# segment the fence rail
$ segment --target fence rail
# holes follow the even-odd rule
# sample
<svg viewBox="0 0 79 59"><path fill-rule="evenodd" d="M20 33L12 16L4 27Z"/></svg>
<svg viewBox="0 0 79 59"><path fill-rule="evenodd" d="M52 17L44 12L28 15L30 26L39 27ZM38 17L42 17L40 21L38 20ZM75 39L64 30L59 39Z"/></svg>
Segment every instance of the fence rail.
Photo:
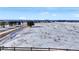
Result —
<svg viewBox="0 0 79 59"><path fill-rule="evenodd" d="M1 50L6 51L53 51L57 50L68 51L79 51L79 50L73 49L67 49L55 48L42 48L30 47L6 47L2 46L1 48L0 46L0 51L3 51Z"/></svg>

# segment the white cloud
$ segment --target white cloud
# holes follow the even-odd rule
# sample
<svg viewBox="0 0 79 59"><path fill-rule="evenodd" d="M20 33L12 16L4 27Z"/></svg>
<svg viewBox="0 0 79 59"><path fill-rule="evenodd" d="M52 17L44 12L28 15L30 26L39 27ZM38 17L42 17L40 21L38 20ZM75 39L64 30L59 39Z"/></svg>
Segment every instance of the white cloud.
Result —
<svg viewBox="0 0 79 59"><path fill-rule="evenodd" d="M52 16L57 16L57 14L52 14Z"/></svg>
<svg viewBox="0 0 79 59"><path fill-rule="evenodd" d="M43 12L38 15L48 15L50 13L48 12Z"/></svg>
<svg viewBox="0 0 79 59"><path fill-rule="evenodd" d="M39 18L42 19L52 19L53 18L54 19L55 17L56 19L59 14L48 12L42 12L38 14Z"/></svg>
<svg viewBox="0 0 79 59"><path fill-rule="evenodd" d="M57 14L53 13L45 12L43 12L38 15L45 16L57 16Z"/></svg>
<svg viewBox="0 0 79 59"><path fill-rule="evenodd" d="M79 14L73 14L74 17L79 17Z"/></svg>
<svg viewBox="0 0 79 59"><path fill-rule="evenodd" d="M19 19L26 19L26 17L23 17L19 16Z"/></svg>

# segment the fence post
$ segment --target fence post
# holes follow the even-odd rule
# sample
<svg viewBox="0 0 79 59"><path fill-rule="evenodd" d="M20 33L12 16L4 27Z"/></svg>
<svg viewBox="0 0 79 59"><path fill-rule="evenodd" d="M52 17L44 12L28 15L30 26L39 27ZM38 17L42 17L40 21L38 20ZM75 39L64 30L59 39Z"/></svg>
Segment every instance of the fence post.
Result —
<svg viewBox="0 0 79 59"><path fill-rule="evenodd" d="M14 50L15 52L15 48L14 46Z"/></svg>
<svg viewBox="0 0 79 59"><path fill-rule="evenodd" d="M1 50L1 45L0 47L0 52Z"/></svg>
<svg viewBox="0 0 79 59"><path fill-rule="evenodd" d="M48 48L48 51L50 51L50 48Z"/></svg>
<svg viewBox="0 0 79 59"><path fill-rule="evenodd" d="M66 51L69 51L69 49L66 49Z"/></svg>
<svg viewBox="0 0 79 59"><path fill-rule="evenodd" d="M31 50L32 52L32 48L31 46Z"/></svg>
<svg viewBox="0 0 79 59"><path fill-rule="evenodd" d="M2 50L4 50L4 46L2 46Z"/></svg>

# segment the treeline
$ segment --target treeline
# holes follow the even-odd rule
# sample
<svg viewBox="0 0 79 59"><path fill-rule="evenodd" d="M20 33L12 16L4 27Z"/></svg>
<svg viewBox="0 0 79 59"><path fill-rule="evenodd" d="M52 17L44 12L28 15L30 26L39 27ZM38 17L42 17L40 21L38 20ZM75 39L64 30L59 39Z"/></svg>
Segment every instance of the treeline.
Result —
<svg viewBox="0 0 79 59"><path fill-rule="evenodd" d="M5 25L13 26L14 25L22 25L20 24L24 22L15 22L17 21L13 22L6 22L2 21L1 23L0 21L0 26L4 28L5 28ZM32 27L34 25L34 21L27 21L26 24L27 22L27 26Z"/></svg>
<svg viewBox="0 0 79 59"><path fill-rule="evenodd" d="M19 23L15 22L0 22L0 26L4 28L5 28L6 25L12 26L15 25L20 25L22 23L18 22Z"/></svg>

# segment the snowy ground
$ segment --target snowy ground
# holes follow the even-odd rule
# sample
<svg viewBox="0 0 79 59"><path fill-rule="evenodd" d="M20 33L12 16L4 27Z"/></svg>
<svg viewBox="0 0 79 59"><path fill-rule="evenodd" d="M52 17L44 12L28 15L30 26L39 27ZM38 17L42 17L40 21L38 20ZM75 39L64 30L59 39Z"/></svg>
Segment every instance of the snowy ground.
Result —
<svg viewBox="0 0 79 59"><path fill-rule="evenodd" d="M0 32L7 31L5 30L13 29L15 27L9 26L4 28L0 26Z"/></svg>
<svg viewBox="0 0 79 59"><path fill-rule="evenodd" d="M23 29L23 30L17 32L12 35L17 34L11 39L9 40L11 41L6 42L3 44L2 45L2 46L13 47L32 47L47 48L62 48L75 49L79 49L79 23L75 23L63 22L56 22L52 23L38 23L34 26L31 28L28 27Z"/></svg>

